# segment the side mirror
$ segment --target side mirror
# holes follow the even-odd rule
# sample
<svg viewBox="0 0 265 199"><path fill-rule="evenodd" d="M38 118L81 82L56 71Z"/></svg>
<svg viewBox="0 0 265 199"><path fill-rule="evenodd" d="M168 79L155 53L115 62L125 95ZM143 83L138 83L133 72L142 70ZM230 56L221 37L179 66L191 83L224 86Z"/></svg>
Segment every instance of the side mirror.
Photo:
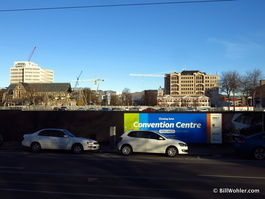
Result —
<svg viewBox="0 0 265 199"><path fill-rule="evenodd" d="M65 135L62 137L67 138L68 138L68 135Z"/></svg>
<svg viewBox="0 0 265 199"><path fill-rule="evenodd" d="M158 140L164 140L164 138L163 137L159 137Z"/></svg>

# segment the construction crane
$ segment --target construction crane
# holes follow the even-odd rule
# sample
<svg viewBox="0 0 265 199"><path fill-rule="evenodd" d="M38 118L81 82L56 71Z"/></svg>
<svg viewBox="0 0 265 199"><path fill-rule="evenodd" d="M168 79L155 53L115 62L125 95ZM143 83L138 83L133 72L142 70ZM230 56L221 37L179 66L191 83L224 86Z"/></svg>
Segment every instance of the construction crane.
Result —
<svg viewBox="0 0 265 199"><path fill-rule="evenodd" d="M129 74L129 76L138 76L145 77L143 76L154 77L163 77L166 75L162 75L150 74Z"/></svg>
<svg viewBox="0 0 265 199"><path fill-rule="evenodd" d="M166 72L162 72L154 74L129 74L129 76L133 76L148 77L165 77L165 75L159 75L162 73L167 74L168 73L172 73L172 71L168 71Z"/></svg>
<svg viewBox="0 0 265 199"><path fill-rule="evenodd" d="M98 82L101 81L105 81L105 79L98 79L96 75L95 79L81 80L79 79L82 73L82 70L80 74L77 78L77 80L72 80L75 81L76 81L75 89L74 94L75 97L74 97L77 101L77 105L79 106L83 104L86 104L87 101L83 92L83 90L78 90L78 92L76 88L78 84L78 82L83 81L94 81L94 85L96 86L96 92L98 92L99 85Z"/></svg>
<svg viewBox="0 0 265 199"><path fill-rule="evenodd" d="M75 85L74 90L77 88L80 77L82 73L82 70L79 75L78 77L77 75L77 79L74 81L76 81Z"/></svg>
<svg viewBox="0 0 265 199"><path fill-rule="evenodd" d="M96 76L95 79L79 80L79 82L82 81L94 81L94 85L96 86L96 90L98 91L98 87L99 83L97 82L101 81L105 81L105 79L98 79Z"/></svg>
<svg viewBox="0 0 265 199"><path fill-rule="evenodd" d="M158 73L156 74L129 74L129 76L137 76L142 77L142 78L143 88L144 86L144 77L165 77L165 75L161 75ZM168 72L164 72L164 74L166 73Z"/></svg>
<svg viewBox="0 0 265 199"><path fill-rule="evenodd" d="M35 51L36 47L34 47L29 57L28 61L31 61L31 59Z"/></svg>
<svg viewBox="0 0 265 199"><path fill-rule="evenodd" d="M83 97L83 91L81 90L77 90L78 83L81 75L82 74L82 70L79 75L75 81L75 83L76 81L75 86L73 90L73 96L76 101L76 105L79 106L81 106L85 100L82 101Z"/></svg>

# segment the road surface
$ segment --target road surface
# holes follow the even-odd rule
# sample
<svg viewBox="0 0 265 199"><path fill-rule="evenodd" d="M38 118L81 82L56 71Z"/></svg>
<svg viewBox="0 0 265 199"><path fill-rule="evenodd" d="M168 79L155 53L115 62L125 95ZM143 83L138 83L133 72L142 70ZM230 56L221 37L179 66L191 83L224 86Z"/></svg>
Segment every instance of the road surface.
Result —
<svg viewBox="0 0 265 199"><path fill-rule="evenodd" d="M25 151L0 151L0 184L1 198L6 199L26 198L51 199L66 198L85 199L91 198L100 199L140 199L205 198L265 198L265 161L259 161L232 157L228 158L216 157L180 156L174 158L170 158L163 155L135 154L127 157L114 153L86 153L79 155L72 154L71 152L61 152L45 151L37 154Z"/></svg>

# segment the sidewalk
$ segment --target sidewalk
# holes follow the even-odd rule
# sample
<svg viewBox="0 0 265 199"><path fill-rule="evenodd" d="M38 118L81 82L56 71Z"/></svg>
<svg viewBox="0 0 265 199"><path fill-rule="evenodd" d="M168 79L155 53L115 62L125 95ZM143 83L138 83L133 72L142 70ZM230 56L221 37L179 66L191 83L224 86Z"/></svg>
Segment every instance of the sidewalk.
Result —
<svg viewBox="0 0 265 199"><path fill-rule="evenodd" d="M226 156L230 156L235 154L233 144L188 144L189 148L189 155L198 156L217 156L215 157L221 156L219 157ZM24 148L21 144L20 142L12 141L6 141L0 148L1 151L8 150L24 150ZM100 152L105 153L113 153L117 152L117 150L109 145L110 144L102 143L100 145Z"/></svg>

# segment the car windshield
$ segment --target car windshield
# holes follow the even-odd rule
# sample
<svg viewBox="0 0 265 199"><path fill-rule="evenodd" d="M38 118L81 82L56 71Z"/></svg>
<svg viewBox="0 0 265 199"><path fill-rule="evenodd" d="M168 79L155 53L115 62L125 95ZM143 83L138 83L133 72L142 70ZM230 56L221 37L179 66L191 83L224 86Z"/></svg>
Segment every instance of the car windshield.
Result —
<svg viewBox="0 0 265 199"><path fill-rule="evenodd" d="M67 130L64 130L65 133L71 137L77 137L71 133Z"/></svg>

